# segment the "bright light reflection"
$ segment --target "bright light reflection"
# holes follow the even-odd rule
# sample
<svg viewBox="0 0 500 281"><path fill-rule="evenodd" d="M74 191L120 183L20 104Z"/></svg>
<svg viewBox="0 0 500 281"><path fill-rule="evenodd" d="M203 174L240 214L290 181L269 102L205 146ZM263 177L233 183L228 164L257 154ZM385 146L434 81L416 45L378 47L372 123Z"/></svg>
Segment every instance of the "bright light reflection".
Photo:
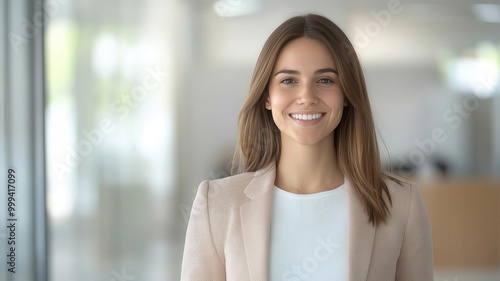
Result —
<svg viewBox="0 0 500 281"><path fill-rule="evenodd" d="M101 34L96 40L93 47L93 51L92 60L93 66L95 73L101 77L106 78L111 76L115 70L117 66L119 45L116 39L112 35L106 34Z"/></svg>
<svg viewBox="0 0 500 281"><path fill-rule="evenodd" d="M255 0L219 0L214 3L214 9L217 15L221 17L234 17L248 15L256 13L260 9L261 5L259 1Z"/></svg>
<svg viewBox="0 0 500 281"><path fill-rule="evenodd" d="M71 216L74 208L74 203L72 199L71 193L67 187L60 187L58 188L53 188L49 193L47 198L48 202L47 206L50 217L55 220L65 219Z"/></svg>

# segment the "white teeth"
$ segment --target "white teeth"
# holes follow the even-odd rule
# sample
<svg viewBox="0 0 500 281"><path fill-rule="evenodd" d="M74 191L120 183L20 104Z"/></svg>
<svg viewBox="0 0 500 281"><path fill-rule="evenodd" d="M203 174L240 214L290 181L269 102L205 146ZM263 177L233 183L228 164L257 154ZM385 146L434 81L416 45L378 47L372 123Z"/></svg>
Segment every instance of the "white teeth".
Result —
<svg viewBox="0 0 500 281"><path fill-rule="evenodd" d="M291 115L294 119L305 120L312 120L317 119L323 116L323 113L318 113L316 114L291 114Z"/></svg>

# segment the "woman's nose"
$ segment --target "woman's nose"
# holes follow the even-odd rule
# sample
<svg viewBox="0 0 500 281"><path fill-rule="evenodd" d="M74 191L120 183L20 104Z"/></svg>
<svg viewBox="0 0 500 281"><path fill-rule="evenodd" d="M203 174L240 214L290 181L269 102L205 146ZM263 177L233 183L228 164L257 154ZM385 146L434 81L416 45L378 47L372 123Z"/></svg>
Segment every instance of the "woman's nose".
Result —
<svg viewBox="0 0 500 281"><path fill-rule="evenodd" d="M312 85L308 84L304 84L301 88L298 95L297 101L299 104L308 105L313 105L318 103L318 99L315 93L315 91Z"/></svg>

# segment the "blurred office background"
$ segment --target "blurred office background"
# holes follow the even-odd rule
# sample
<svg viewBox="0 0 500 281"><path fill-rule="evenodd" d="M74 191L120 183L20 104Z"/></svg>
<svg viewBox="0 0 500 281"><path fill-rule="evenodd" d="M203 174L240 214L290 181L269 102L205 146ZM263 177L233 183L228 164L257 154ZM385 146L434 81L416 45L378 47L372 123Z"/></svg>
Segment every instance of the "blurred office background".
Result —
<svg viewBox="0 0 500 281"><path fill-rule="evenodd" d="M202 180L227 176L228 163L235 144L237 116L246 94L255 62L265 40L278 25L290 16L310 12L323 13L341 26L352 40L362 61L381 138L381 148L384 165L398 175L419 183L433 226L436 280L500 280L500 2L496 0L421 1L373 0L336 1L316 0L108 0L102 1L60 0L31 1L27 0L2 0L0 6L1 117L0 166L2 173L14 166L19 177L18 184L18 271L14 276L6 271L5 243L0 243L0 280L179 280L185 229L196 188ZM6 192L1 192L0 215L6 219ZM4 226L0 231L0 240L9 237Z"/></svg>

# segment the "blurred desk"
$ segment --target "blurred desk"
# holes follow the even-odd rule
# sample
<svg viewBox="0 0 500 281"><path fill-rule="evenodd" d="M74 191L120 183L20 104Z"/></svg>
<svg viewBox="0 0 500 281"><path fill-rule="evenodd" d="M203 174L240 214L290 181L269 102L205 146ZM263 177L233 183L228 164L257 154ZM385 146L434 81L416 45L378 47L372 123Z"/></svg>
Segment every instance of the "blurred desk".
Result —
<svg viewBox="0 0 500 281"><path fill-rule="evenodd" d="M491 269L500 268L500 183L496 182L452 179L418 183L422 195L425 202L432 226L434 261L435 268L476 269Z"/></svg>

